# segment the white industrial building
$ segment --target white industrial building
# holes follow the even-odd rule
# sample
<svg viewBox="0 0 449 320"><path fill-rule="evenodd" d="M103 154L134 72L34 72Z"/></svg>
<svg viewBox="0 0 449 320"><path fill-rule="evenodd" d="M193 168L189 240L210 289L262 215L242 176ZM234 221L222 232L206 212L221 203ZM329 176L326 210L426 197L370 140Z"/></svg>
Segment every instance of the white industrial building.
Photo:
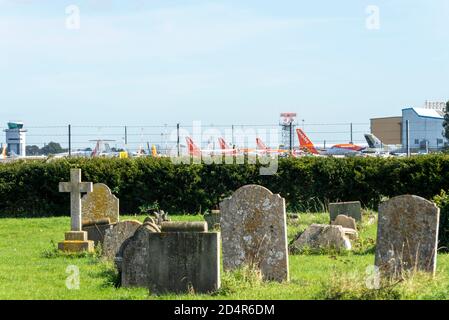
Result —
<svg viewBox="0 0 449 320"><path fill-rule="evenodd" d="M402 144L405 148L407 144L406 124L408 120L409 127L409 137L410 148L413 150L420 150L427 149L432 150L441 149L447 141L443 135L443 127L444 111L440 108L406 108L402 110Z"/></svg>

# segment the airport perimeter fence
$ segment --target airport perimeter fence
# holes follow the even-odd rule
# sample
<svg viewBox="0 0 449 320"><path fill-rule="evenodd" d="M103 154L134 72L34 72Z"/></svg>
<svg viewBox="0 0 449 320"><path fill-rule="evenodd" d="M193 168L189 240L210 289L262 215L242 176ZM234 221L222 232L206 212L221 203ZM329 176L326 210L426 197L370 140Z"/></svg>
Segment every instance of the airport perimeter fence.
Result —
<svg viewBox="0 0 449 320"><path fill-rule="evenodd" d="M43 126L35 125L23 126L26 131L26 145L42 148L52 142L58 143L65 150L75 151L95 148L97 140L116 150L126 150L131 151L144 150L147 154L152 146L156 146L158 152L162 154L170 154L174 152L185 153L187 148L185 137L190 136L200 148L216 150L220 148L218 138L223 137L230 148L256 148L256 137L260 138L268 147L274 148L297 149L299 144L295 128L303 129L315 145L324 148L341 143L351 143L366 145L366 141L363 135L370 132L370 123L306 123L293 123L291 128L283 128L278 124L204 124L198 123L184 124L180 123L159 125L52 125ZM0 139L1 144L6 143L5 134ZM0 127L3 132L7 127Z"/></svg>

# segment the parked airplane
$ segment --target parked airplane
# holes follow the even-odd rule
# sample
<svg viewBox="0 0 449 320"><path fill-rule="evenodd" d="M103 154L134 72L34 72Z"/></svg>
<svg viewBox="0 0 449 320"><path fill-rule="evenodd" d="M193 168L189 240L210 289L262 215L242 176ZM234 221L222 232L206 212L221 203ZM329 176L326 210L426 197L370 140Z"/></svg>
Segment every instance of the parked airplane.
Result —
<svg viewBox="0 0 449 320"><path fill-rule="evenodd" d="M368 148L364 151L367 152L390 153L394 154L397 153L406 153L406 151L401 145L383 144L380 139L379 139L373 134L364 134L365 138L368 144Z"/></svg>
<svg viewBox="0 0 449 320"><path fill-rule="evenodd" d="M245 148L231 148L222 137L218 139L220 147L223 153L226 154L240 155L254 153L255 151L255 149Z"/></svg>
<svg viewBox="0 0 449 320"><path fill-rule="evenodd" d="M289 152L289 150L279 149L272 149L267 146L266 145L260 138L256 138L256 142L257 148L256 152L259 154L266 155L272 155L276 154L281 155L287 155Z"/></svg>
<svg viewBox="0 0 449 320"><path fill-rule="evenodd" d="M2 152L0 158L1 159L6 159L7 157L6 149L7 149L6 145L4 146L3 147Z"/></svg>
<svg viewBox="0 0 449 320"><path fill-rule="evenodd" d="M194 142L190 137L186 137L188 155L196 157L200 157L202 155L211 155L230 154L234 154L235 150L231 148L228 147L223 149L222 147L219 149L200 149ZM220 139L219 141L220 145L221 145Z"/></svg>
<svg viewBox="0 0 449 320"><path fill-rule="evenodd" d="M300 145L301 148L306 150L314 155L327 155L331 156L338 155L345 155L343 156L360 154L366 147L359 146L351 143L347 144L337 144L328 149L323 149L319 150L315 148L315 147L311 141L304 132L304 131L298 128L297 133Z"/></svg>

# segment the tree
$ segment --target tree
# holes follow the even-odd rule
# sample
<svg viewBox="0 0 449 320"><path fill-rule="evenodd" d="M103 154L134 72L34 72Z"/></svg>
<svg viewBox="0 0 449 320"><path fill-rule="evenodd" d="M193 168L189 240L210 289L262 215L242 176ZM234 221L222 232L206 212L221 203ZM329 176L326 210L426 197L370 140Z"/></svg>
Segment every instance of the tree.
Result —
<svg viewBox="0 0 449 320"><path fill-rule="evenodd" d="M26 146L26 154L30 156L36 156L40 155L40 148L38 146L34 145L28 145L30 146Z"/></svg>
<svg viewBox="0 0 449 320"><path fill-rule="evenodd" d="M443 123L443 128L444 128L443 132L443 136L447 139L449 140L449 100L446 104L446 106Z"/></svg>
<svg viewBox="0 0 449 320"><path fill-rule="evenodd" d="M59 143L51 142L50 141L47 145L40 149L40 154L44 155L55 154L66 152L69 150L67 149L63 149Z"/></svg>

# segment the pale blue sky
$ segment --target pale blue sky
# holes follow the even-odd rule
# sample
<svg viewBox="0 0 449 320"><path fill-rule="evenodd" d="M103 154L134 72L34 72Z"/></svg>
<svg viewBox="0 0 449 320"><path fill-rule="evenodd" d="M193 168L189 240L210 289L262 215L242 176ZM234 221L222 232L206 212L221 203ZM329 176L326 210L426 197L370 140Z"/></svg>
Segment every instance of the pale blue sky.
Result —
<svg viewBox="0 0 449 320"><path fill-rule="evenodd" d="M202 122L220 124L243 123L276 124L280 111L297 111L299 118L311 123L358 122L368 123L370 117L398 115L404 106L421 106L425 100L449 99L449 0L330 1L264 0L189 1L130 0L126 1L92 0L88 1L20 0L0 0L0 125L11 119L20 119L30 125L103 124L131 125ZM81 30L65 29L66 5L77 4L81 11ZM377 5L380 10L380 30L368 30L365 26L367 5Z"/></svg>

